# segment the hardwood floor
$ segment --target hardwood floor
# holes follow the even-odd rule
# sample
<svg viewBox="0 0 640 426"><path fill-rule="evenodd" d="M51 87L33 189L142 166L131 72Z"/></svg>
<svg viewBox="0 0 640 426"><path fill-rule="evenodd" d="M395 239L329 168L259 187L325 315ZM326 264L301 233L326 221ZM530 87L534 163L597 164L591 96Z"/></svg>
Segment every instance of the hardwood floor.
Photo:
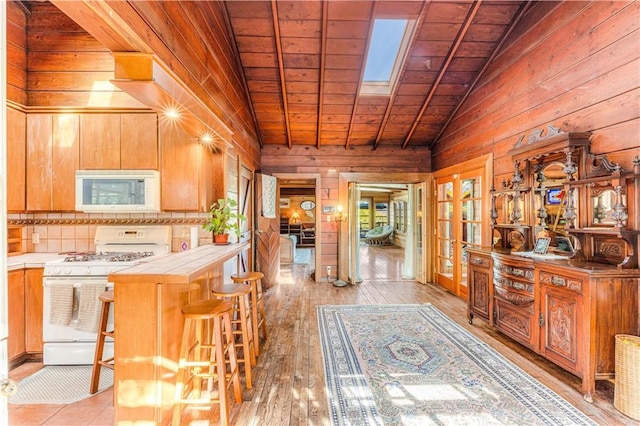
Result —
<svg viewBox="0 0 640 426"><path fill-rule="evenodd" d="M601 425L630 425L639 423L618 412L613 406L613 385L607 382L598 382L594 403L590 404L583 400L578 379L491 329L482 320L475 320L472 326L466 321L466 302L435 285L424 285L400 279L402 251L396 247L388 246L365 250L369 259L363 259L363 283L338 288L326 283L314 283L310 278L314 265L282 265L280 285L266 292L268 335L254 371L254 389L243 391L243 404L231 404L231 422L237 425L330 425L324 383L323 362L318 333L316 310L317 305L356 304L431 303L470 332L489 344L531 375L560 395ZM44 405L23 406L9 404L10 425L94 425L113 424L112 392L108 390L98 395L74 404L58 406ZM187 424L217 424L219 411L215 407L209 412L189 412ZM18 381L41 367L40 363L29 363L12 370L9 377Z"/></svg>

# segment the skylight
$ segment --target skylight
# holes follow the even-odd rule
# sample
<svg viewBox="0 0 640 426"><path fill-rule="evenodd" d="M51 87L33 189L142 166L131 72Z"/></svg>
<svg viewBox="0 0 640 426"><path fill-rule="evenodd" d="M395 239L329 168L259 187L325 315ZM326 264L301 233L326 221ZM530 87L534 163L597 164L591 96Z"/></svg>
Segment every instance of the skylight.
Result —
<svg viewBox="0 0 640 426"><path fill-rule="evenodd" d="M414 21L403 19L375 19L370 42L362 85L360 93L364 95L389 95L398 77L398 73L405 56L414 26Z"/></svg>

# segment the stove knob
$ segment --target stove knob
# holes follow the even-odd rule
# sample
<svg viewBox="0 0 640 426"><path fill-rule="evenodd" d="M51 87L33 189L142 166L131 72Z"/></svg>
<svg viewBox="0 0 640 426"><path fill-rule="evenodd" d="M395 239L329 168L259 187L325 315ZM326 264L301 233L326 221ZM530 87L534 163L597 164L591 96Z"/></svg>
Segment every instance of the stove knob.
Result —
<svg viewBox="0 0 640 426"><path fill-rule="evenodd" d="M71 274L71 268L69 267L65 267L63 271L64 273L64 274L68 275Z"/></svg>
<svg viewBox="0 0 640 426"><path fill-rule="evenodd" d="M90 266L86 266L85 269L85 275L91 275L91 268Z"/></svg>
<svg viewBox="0 0 640 426"><path fill-rule="evenodd" d="M50 270L50 273L54 275L59 275L61 271L60 272L60 268L56 267L52 267Z"/></svg>

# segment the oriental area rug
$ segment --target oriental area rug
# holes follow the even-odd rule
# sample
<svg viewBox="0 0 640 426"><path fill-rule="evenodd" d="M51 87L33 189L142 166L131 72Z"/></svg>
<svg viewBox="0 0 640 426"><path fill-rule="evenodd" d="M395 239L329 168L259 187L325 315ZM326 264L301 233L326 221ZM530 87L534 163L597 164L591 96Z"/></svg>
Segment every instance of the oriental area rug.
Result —
<svg viewBox="0 0 640 426"><path fill-rule="evenodd" d="M565 400L517 367L489 346L458 325L430 304L420 305L366 305L318 306L318 319L325 372L329 408L333 425L595 425L592 421Z"/></svg>

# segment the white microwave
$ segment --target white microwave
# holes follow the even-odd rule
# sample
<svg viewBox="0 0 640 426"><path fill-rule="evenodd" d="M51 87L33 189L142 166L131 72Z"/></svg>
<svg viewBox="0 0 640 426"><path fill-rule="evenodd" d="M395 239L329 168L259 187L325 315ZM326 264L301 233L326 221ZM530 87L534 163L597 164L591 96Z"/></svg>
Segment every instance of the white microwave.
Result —
<svg viewBox="0 0 640 426"><path fill-rule="evenodd" d="M76 194L75 209L84 212L123 212L127 213L146 212L160 212L160 176L158 171L152 170L77 170L76 175Z"/></svg>

